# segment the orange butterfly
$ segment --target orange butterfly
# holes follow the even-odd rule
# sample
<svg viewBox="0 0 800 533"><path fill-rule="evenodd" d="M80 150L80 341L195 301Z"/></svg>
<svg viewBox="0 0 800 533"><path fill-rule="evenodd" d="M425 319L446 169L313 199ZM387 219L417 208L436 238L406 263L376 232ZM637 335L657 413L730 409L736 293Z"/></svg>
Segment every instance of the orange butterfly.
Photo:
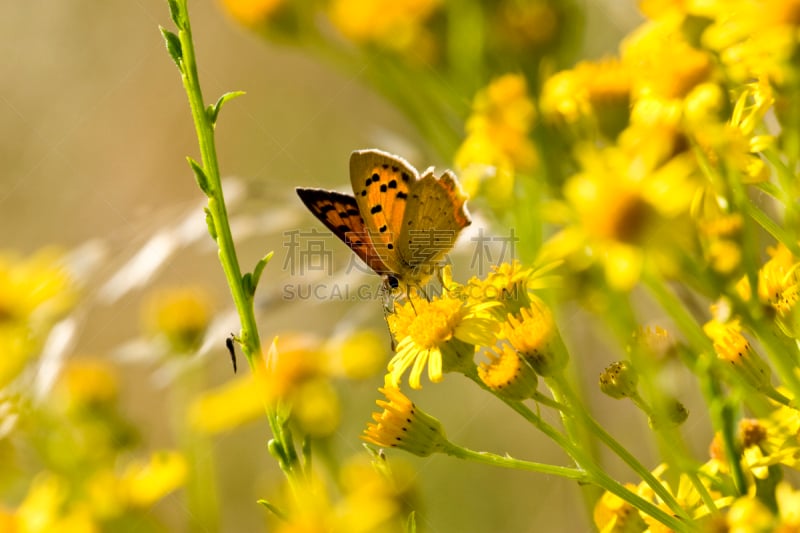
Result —
<svg viewBox="0 0 800 533"><path fill-rule="evenodd" d="M467 199L453 173L446 170L438 179L434 176L432 166L421 175L403 158L378 150L353 151L350 160L350 177L355 196L327 190L310 188L296 188L298 195L311 212L373 270L384 278L389 287L396 288L402 284L406 287L419 287L429 279L446 254L452 249L461 230L471 223L465 204Z"/></svg>

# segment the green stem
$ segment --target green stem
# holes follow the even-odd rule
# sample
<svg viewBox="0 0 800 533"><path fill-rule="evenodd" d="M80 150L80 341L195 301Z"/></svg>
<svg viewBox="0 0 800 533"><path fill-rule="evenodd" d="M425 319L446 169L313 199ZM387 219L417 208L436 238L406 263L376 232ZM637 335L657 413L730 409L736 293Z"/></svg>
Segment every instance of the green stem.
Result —
<svg viewBox="0 0 800 533"><path fill-rule="evenodd" d="M693 529L690 521L683 522L680 518L673 516L631 491L609 476L597 465L579 448L549 425L544 423L540 418L522 403L503 399L503 401L558 444L576 463L587 475L590 483L598 486L607 491L616 495L636 508L652 517L676 532L687 532Z"/></svg>
<svg viewBox="0 0 800 533"><path fill-rule="evenodd" d="M670 316L689 343L693 352L694 361L687 359L687 366L698 378L702 392L707 403L713 427L722 434L723 443L731 472L739 490L744 488L744 475L733 444L735 440L734 433L735 429L731 421L731 408L727 404L725 396L716 381L714 366L715 351L711 342L694 319L673 293L667 289L664 282L650 269L643 271L643 281L662 308Z"/></svg>
<svg viewBox="0 0 800 533"><path fill-rule="evenodd" d="M575 480L581 483L587 483L591 481L585 472L579 469L552 465L521 460L506 456L501 456L487 452L478 452L461 447L448 441L443 453L459 458L498 467L535 472L548 475L554 475L565 478Z"/></svg>
<svg viewBox="0 0 800 533"><path fill-rule="evenodd" d="M568 418L575 417L583 423L584 427L594 434L632 469L664 502L675 514L685 520L690 520L691 518L659 480L646 468L623 446L600 426L587 412L580 404L565 379L559 376L554 376L548 380L552 391L558 390L560 396L564 397L562 404L567 406Z"/></svg>
<svg viewBox="0 0 800 533"><path fill-rule="evenodd" d="M182 79L188 98L199 144L202 166L208 185L208 208L216 237L219 258L225 274L242 326L240 337L243 351L252 369L261 357L261 345L254 314L253 298L245 292L242 282L242 276L229 223L221 180L215 143L214 124L206 109L200 85L186 0L179 0L177 4L182 13L184 23L178 33L182 50L181 67Z"/></svg>
<svg viewBox="0 0 800 533"><path fill-rule="evenodd" d="M178 62L196 130L201 156L201 167L203 175L201 187L208 197L207 213L209 228L218 246L218 256L227 280L241 323L240 343L250 366L254 371L265 364L255 317L252 289L245 288L230 226L222 187L214 133L216 119L206 109L200 85L190 22L186 0L169 0L171 9L176 11L172 16L179 28L178 36L180 47ZM279 464L292 485L303 472L299 464L292 437L278 413L277 405L265 405L268 422L275 440L274 450L279 450Z"/></svg>
<svg viewBox="0 0 800 533"><path fill-rule="evenodd" d="M588 482L616 495L636 508L647 514L677 532L686 532L694 530L690 522L682 520L667 513L655 505L631 491L608 475L578 446L548 424L521 402L498 396L500 399L563 449L587 475ZM488 390L475 371L469 372L464 374L482 388Z"/></svg>

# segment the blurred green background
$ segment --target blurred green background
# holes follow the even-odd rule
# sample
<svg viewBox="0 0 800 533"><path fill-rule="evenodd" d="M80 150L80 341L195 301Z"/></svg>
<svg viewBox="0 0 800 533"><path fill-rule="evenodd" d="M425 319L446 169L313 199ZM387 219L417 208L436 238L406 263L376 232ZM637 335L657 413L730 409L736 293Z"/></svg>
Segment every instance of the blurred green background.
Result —
<svg viewBox="0 0 800 533"><path fill-rule="evenodd" d="M170 24L166 3L160 0L118 1L7 2L0 24L2 76L0 83L0 146L4 166L0 191L0 245L26 254L51 244L73 251L93 240L106 255L92 277L101 285L154 235L194 214L201 220L203 199L183 158L197 155L193 125L177 70L166 53L157 26ZM288 274L280 269L286 252L284 230L320 228L295 197L293 188L300 185L347 188L347 161L351 150L376 146L401 153L419 166L447 166L451 162L418 160L421 142L407 121L357 77L347 77L296 49L266 43L231 21L215 2L193 1L190 6L203 88L207 102L230 90L246 90L247 95L227 105L216 130L222 174L239 177L246 186L245 198L234 213L281 214L277 219L266 217L252 238L239 241L241 264L250 265L270 249L277 253L262 282L278 288ZM497 532L582 531L591 528L574 482L519 472L499 471L438 456L422 460L399 452L389 456L410 462L417 471L422 505L417 515L422 532ZM473 449L494 451L536 461L568 464L561 452L489 397L454 376L411 397L443 422L450 439ZM140 302L154 288L188 284L204 286L214 295L217 311L230 309L228 292L210 240L206 238L174 255L143 290L135 290L109 305L90 299L85 303L76 354L106 357L141 333ZM267 424L255 423L213 441L224 532L264 531L264 510L254 502L274 491L281 477L266 450ZM263 339L294 328L330 336L343 314L384 334L380 302L286 302L268 298L259 307ZM171 400L169 387L155 379L152 365L126 365L123 389L126 409L151 447L168 446L174 441L160 407ZM581 56L593 59L614 52L619 39L640 21L633 1L605 0L586 3L585 39ZM370 415L381 377L352 386L345 397L346 420L333 441L342 453L358 453L361 445L358 437ZM640 437L644 423L631 406L605 398L595 402L597 417L648 465L654 466L654 451ZM576 357L586 357L583 376L590 385L612 356L596 357L604 338L577 310L567 313L560 325ZM233 376L222 338L208 361L210 384L222 383ZM174 531L184 529L182 498L171 495L157 509ZM609 471L633 482L629 473L611 462ZM336 245L338 265L346 264L348 251ZM463 94L466 107L474 95Z"/></svg>

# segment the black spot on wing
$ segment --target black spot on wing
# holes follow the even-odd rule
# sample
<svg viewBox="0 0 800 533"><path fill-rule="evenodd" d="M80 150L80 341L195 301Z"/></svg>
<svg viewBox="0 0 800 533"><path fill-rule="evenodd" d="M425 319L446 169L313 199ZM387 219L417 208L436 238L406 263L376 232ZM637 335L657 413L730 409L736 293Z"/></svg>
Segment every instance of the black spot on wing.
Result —
<svg viewBox="0 0 800 533"><path fill-rule="evenodd" d="M382 211L382 206L381 204L377 204L370 209L370 211L372 214L376 214Z"/></svg>

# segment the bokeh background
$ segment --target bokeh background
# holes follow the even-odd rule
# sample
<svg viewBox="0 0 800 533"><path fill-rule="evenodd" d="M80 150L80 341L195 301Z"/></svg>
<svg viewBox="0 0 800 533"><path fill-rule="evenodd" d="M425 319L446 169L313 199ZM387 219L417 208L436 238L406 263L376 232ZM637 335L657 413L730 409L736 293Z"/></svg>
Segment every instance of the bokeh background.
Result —
<svg viewBox="0 0 800 533"><path fill-rule="evenodd" d="M0 19L0 147L3 164L0 192L0 246L26 254L50 245L85 256L92 278L81 306L81 327L73 353L110 358L123 369L123 409L140 429L146 446L156 448L175 442L163 407L176 400L154 364L135 364L115 357L122 347L142 334L142 302L158 288L187 285L201 286L212 294L215 310L221 314L231 309L227 289L210 238L177 248L142 288L133 288L112 299L99 297L98 291L154 236L193 217L203 224L203 198L184 159L186 155L198 156L192 120L177 70L167 54L158 27L171 25L164 0L8 2ZM334 335L346 316L349 327L371 327L388 339L379 302L284 302L274 292L290 275L282 269L286 250L286 230L319 228L294 195L295 185L348 188L347 161L351 150L375 146L402 153L419 166L449 166L450 161L430 161L413 127L358 76L346 76L299 49L265 42L231 20L215 1L190 1L202 84L207 102L230 90L244 90L247 95L228 104L216 129L222 171L242 192L232 212L251 218L238 243L241 263L248 267L271 249L276 255L263 280L258 311L263 339L292 330L312 331L321 336ZM422 460L397 452L389 457L413 465L420 488L418 519L422 532L498 532L577 531L590 529L588 518L577 502L580 488L564 480L510 471L499 471L438 456ZM426 388L413 399L442 420L451 439L466 446L543 462L567 464L563 455L533 430L522 425L493 398L476 394L472 385L450 376L439 386ZM260 420L214 439L213 450L224 532L265 531L265 510L254 502L275 490L281 476L265 449L269 429ZM596 58L614 52L620 38L640 21L633 1L587 1L579 58ZM358 436L368 419L382 378L377 375L372 381L351 384L345 394L345 417L332 445L346 453L357 453L361 445ZM585 380L592 382L611 358L603 354L605 336L577 311L568 312L560 325L584 361ZM596 413L611 432L649 463L654 454L639 438L641 427L629 422L629 406L601 399ZM209 387L233 377L222 336L205 360ZM161 502L155 511L175 531L185 530L183 500L176 494ZM344 266L348 251L336 245L337 261ZM463 94L465 107L474 95Z"/></svg>

